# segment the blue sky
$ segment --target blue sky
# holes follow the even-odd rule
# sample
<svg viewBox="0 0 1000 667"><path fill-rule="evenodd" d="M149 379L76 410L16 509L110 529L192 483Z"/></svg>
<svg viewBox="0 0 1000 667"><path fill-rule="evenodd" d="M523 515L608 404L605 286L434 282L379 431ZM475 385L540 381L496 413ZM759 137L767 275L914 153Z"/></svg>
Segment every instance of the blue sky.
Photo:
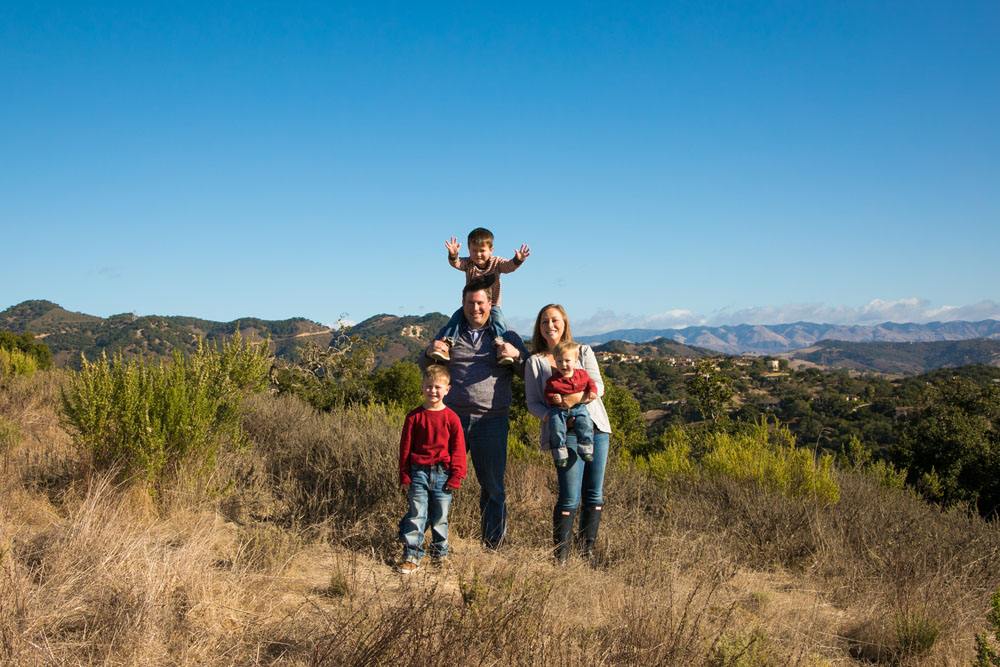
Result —
<svg viewBox="0 0 1000 667"><path fill-rule="evenodd" d="M8 0L0 12L0 309L27 299L50 299L71 310L106 316L117 313L188 315L223 321L246 316L358 321L374 314L450 313L458 304L464 276L446 264L444 241L482 225L495 232L497 254L509 257L521 242L533 250L523 268L504 279L504 313L522 330L549 301L563 303L580 334L637 326L809 321L855 323L1000 318L1000 47L1000 4L994 2L867 2L435 3L26 3Z"/></svg>

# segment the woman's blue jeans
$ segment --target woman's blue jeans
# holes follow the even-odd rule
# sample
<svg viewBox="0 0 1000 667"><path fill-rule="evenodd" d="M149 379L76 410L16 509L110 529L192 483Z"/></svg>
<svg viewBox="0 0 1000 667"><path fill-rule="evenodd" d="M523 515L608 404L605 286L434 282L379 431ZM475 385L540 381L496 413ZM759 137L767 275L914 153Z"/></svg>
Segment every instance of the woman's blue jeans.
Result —
<svg viewBox="0 0 1000 667"><path fill-rule="evenodd" d="M587 462L577 455L577 444L575 434L571 433L567 435L568 462L566 467L556 468L558 480L558 497L556 505L557 509L576 509L582 501L584 506L603 504L603 483L608 454L610 438L608 433L594 432L594 444L593 461Z"/></svg>
<svg viewBox="0 0 1000 667"><path fill-rule="evenodd" d="M410 476L411 480L408 493L409 505L408 511L399 524L399 538L405 545L405 555L407 560L418 562L424 554L423 544L426 525L430 524L432 536L430 552L433 557L446 557L449 548L447 536L448 512L452 497L451 489L444 487L450 475L447 467L442 464L429 465L410 465Z"/></svg>
<svg viewBox="0 0 1000 667"><path fill-rule="evenodd" d="M505 537L507 516L504 481L507 458L507 441L509 429L509 416L498 417L460 416L468 452L481 488L480 505L482 543L489 548L496 549L500 547Z"/></svg>

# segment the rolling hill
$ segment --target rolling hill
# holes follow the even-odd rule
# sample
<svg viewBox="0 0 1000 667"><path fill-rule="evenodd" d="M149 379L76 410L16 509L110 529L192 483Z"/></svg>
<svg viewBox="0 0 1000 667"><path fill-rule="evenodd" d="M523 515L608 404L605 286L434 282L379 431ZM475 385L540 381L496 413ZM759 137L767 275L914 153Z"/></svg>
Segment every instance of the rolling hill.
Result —
<svg viewBox="0 0 1000 667"><path fill-rule="evenodd" d="M309 339L325 348L333 337L333 330L303 318L274 321L246 318L230 322L218 322L183 316L138 316L129 313L103 318L67 310L50 301L36 300L21 303L0 312L0 330L10 330L16 333L31 332L37 341L46 343L53 352L53 360L58 365L78 366L80 353L94 359L103 352L111 355L119 351L128 356L155 357L168 355L175 349L193 352L200 339L219 340L234 333L238 327L243 337L254 339L271 338L276 354L287 356L294 354L294 349Z"/></svg>
<svg viewBox="0 0 1000 667"><path fill-rule="evenodd" d="M895 342L899 343L967 340L979 338L1000 339L1000 320L984 320L979 322L956 321L921 324L907 323L903 324L888 322L874 326L820 324L804 322L774 325L695 326L678 329L629 329L612 331L603 334L577 337L581 342L602 343L617 340L632 342L647 342L660 337L672 339L681 344L697 346L729 354L776 354L811 346L822 340L835 340L851 342Z"/></svg>
<svg viewBox="0 0 1000 667"><path fill-rule="evenodd" d="M1000 367L1000 339L974 339L973 340L902 343L889 343L881 342L865 343L825 340L813 346L781 355L786 358L806 361L820 365L860 371L870 371L897 374L918 374L942 368L979 364Z"/></svg>

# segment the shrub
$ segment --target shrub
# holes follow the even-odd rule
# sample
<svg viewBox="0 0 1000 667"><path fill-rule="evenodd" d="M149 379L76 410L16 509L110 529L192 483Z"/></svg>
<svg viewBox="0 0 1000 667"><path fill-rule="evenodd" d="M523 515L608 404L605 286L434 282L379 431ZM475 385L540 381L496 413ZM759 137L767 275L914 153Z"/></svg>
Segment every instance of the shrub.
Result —
<svg viewBox="0 0 1000 667"><path fill-rule="evenodd" d="M12 377L25 376L31 376L38 368L38 363L34 357L18 349L12 349L0 348L0 376L8 376Z"/></svg>
<svg viewBox="0 0 1000 667"><path fill-rule="evenodd" d="M261 389L265 386L269 363L266 343L261 345L243 342L237 331L232 340L221 346L199 344L197 352L185 358L177 351L171 360L148 363L134 359L125 361L119 353L111 362L104 355L97 363L83 359L81 371L72 373L63 397L63 409L67 422L74 427L77 445L97 469L118 468L120 476L143 478L152 493L162 481L166 472L193 465L197 472L211 471L221 446L230 444L238 448L246 441L240 430L240 402L244 391Z"/></svg>
<svg viewBox="0 0 1000 667"><path fill-rule="evenodd" d="M419 368L415 363L408 361L401 361L385 368L379 368L372 372L370 379L374 401L385 403L394 402L400 405L406 410L410 410L423 403L422 377Z"/></svg>
<svg viewBox="0 0 1000 667"><path fill-rule="evenodd" d="M646 456L627 457L628 461L633 464L638 471L661 483L667 483L676 479L693 479L697 474L697 469L691 454L690 440L685 430L679 427L671 427L657 439L657 450L650 453Z"/></svg>
<svg viewBox="0 0 1000 667"><path fill-rule="evenodd" d="M19 352L33 361L36 368L46 369L52 366L52 355L51 350L46 344L34 342L34 335L28 331L18 335L8 331L2 331L0 335L0 350L12 352Z"/></svg>
<svg viewBox="0 0 1000 667"><path fill-rule="evenodd" d="M795 447L794 436L783 426L777 428L772 437L765 419L739 433L716 432L709 442L708 450L700 463L709 477L725 476L742 481L755 481L767 490L798 498L813 497L827 503L835 503L839 498L839 488L834 477L832 456L827 454L816 459L811 451Z"/></svg>
<svg viewBox="0 0 1000 667"><path fill-rule="evenodd" d="M1000 646L1000 588L991 596L991 610L987 615L987 620L990 625L989 631L978 633L975 637L976 650L977 652L974 667L1000 667L1000 654L997 649L991 647L988 635L992 631L994 641Z"/></svg>
<svg viewBox="0 0 1000 667"><path fill-rule="evenodd" d="M918 657L925 654L932 648L940 633L940 629L936 621L921 611L909 613L902 613L896 616L893 622L893 626L898 646L898 652L902 658Z"/></svg>

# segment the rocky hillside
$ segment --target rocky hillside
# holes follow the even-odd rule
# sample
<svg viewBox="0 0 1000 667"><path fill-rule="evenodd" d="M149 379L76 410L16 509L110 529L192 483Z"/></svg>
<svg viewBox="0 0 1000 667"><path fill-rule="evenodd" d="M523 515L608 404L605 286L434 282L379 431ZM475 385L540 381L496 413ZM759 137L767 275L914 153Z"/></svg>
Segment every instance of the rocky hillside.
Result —
<svg viewBox="0 0 1000 667"><path fill-rule="evenodd" d="M347 333L356 334L367 339L379 337L384 339L384 344L376 354L376 362L380 367L404 359L413 360L428 346L435 335L447 322L448 318L440 313L431 313L423 316L397 316L386 314L375 315L350 328Z"/></svg>

